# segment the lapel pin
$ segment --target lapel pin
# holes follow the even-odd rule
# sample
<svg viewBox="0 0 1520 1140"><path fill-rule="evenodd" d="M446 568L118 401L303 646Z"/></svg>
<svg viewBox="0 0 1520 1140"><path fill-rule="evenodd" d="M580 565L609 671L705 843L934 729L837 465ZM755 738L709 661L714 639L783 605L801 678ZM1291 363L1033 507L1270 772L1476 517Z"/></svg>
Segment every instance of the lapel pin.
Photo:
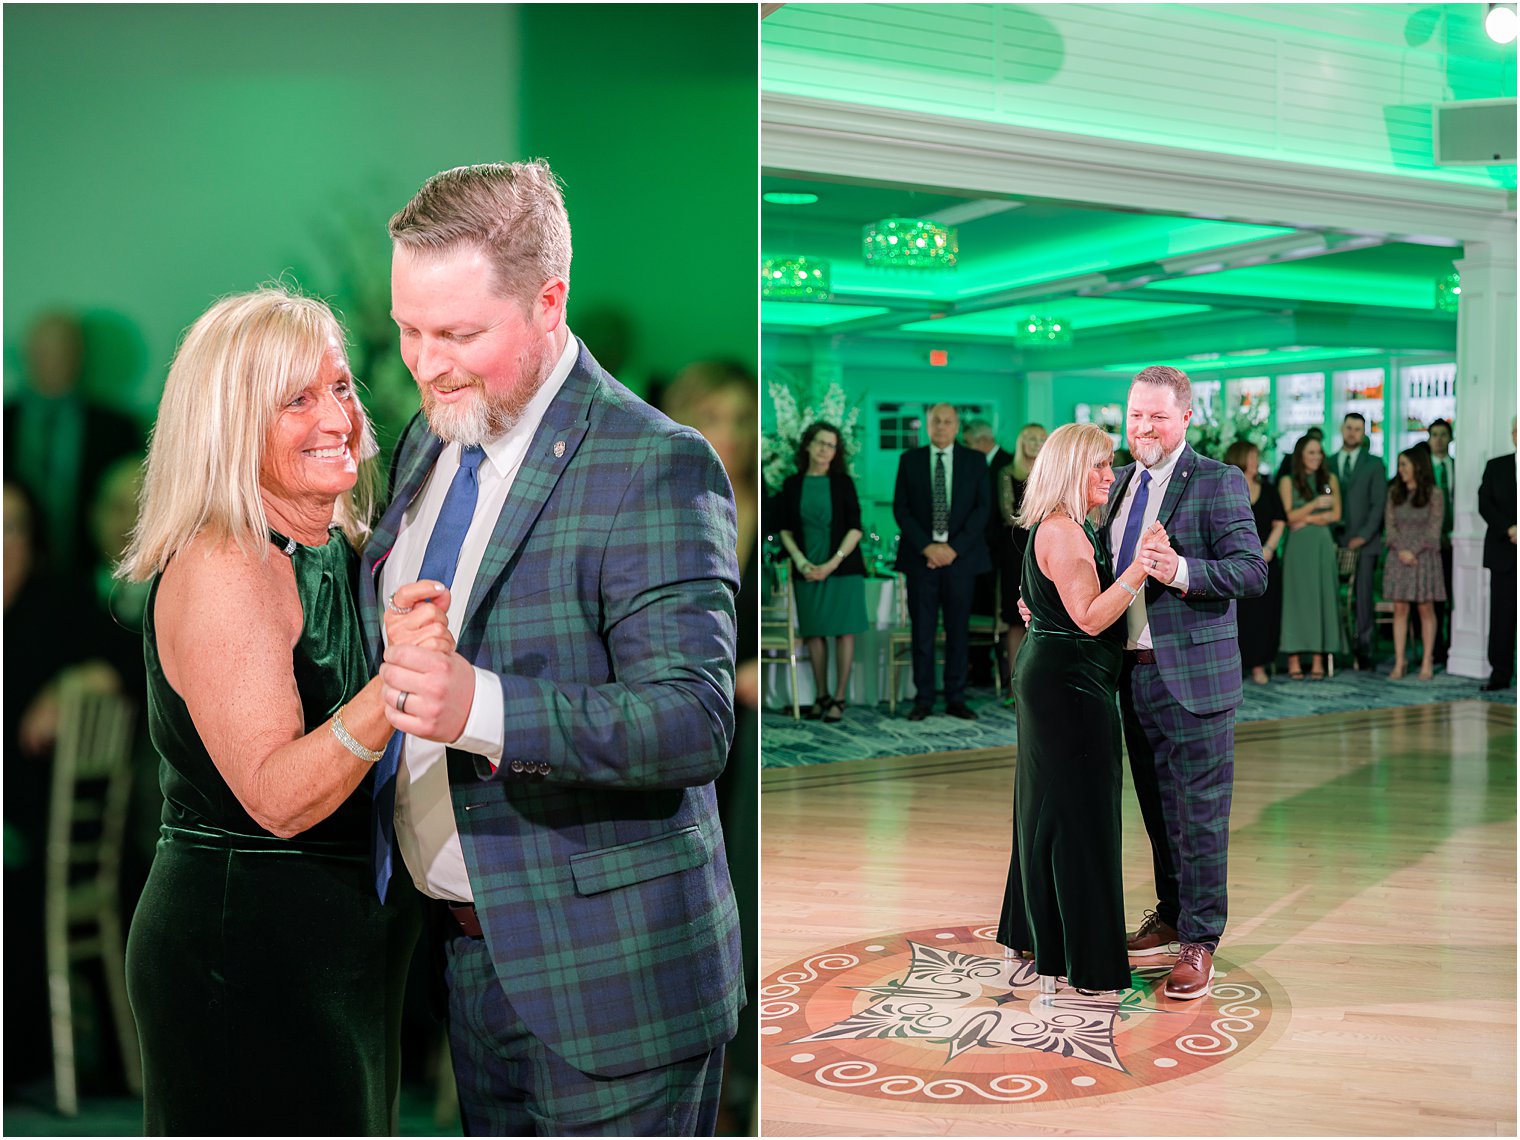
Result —
<svg viewBox="0 0 1520 1140"><path fill-rule="evenodd" d="M565 454L566 446L565 441L559 440L554 443L553 449L553 453L556 458L560 458Z"/></svg>

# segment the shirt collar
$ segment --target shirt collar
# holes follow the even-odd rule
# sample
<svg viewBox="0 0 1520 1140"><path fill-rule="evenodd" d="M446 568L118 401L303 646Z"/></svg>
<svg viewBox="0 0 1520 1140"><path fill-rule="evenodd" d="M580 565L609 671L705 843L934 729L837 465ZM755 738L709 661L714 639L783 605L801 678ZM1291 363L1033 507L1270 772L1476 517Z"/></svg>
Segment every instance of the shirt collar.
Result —
<svg viewBox="0 0 1520 1140"><path fill-rule="evenodd" d="M566 344L548 376L524 409L516 424L500 436L483 445L486 454L498 474L506 475L514 468L527 448L543 417L562 387L575 363L578 353L578 340L566 327Z"/></svg>
<svg viewBox="0 0 1520 1140"><path fill-rule="evenodd" d="M938 454L943 454L948 455L952 453L955 446L953 442L945 447L941 448L933 445L931 441L930 446L931 452Z"/></svg>

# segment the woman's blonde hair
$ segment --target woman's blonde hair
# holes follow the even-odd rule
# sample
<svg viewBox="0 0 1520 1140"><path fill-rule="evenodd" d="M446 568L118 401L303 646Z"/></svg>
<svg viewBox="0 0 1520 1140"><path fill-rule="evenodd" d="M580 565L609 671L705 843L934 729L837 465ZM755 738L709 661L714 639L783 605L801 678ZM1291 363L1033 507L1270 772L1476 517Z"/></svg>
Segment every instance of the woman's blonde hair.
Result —
<svg viewBox="0 0 1520 1140"><path fill-rule="evenodd" d="M312 382L333 346L346 356L344 331L327 305L280 283L219 300L187 330L170 368L148 452L139 519L115 575L138 582L162 571L172 557L202 533L213 541L232 540L250 555L265 558L271 545L258 481L268 431L282 408ZM356 399L359 471L356 486L338 497L333 519L356 548L367 536L375 495L377 445L367 417Z"/></svg>
<svg viewBox="0 0 1520 1140"><path fill-rule="evenodd" d="M1052 512L1061 512L1080 524L1088 515L1086 497L1089 473L1099 463L1113 454L1113 443L1105 431L1093 423L1063 425L1050 434L1043 445L1031 470L1015 525L1028 530Z"/></svg>

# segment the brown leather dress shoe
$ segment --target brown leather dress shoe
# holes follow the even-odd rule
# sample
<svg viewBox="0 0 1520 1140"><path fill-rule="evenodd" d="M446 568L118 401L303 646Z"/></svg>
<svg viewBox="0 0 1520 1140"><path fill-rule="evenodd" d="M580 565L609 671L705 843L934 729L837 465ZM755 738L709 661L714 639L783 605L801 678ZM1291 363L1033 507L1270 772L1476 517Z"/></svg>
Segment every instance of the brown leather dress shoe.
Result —
<svg viewBox="0 0 1520 1140"><path fill-rule="evenodd" d="M969 721L978 719L978 714L972 710L963 702L947 704L945 711L948 716Z"/></svg>
<svg viewBox="0 0 1520 1140"><path fill-rule="evenodd" d="M1177 962L1167 977L1163 991L1166 997L1178 1000L1191 1000L1206 996L1210 993L1214 972L1211 952L1201 944L1182 944Z"/></svg>
<svg viewBox="0 0 1520 1140"><path fill-rule="evenodd" d="M1177 931L1170 925L1164 922L1154 910L1146 912L1138 932L1126 939L1127 950L1130 955L1144 957L1171 953L1171 946L1179 941Z"/></svg>

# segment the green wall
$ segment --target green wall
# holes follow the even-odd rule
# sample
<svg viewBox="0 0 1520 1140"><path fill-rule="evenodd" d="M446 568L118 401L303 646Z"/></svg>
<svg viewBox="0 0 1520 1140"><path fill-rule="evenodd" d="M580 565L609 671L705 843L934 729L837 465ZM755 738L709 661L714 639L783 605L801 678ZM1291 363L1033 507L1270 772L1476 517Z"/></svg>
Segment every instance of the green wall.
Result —
<svg viewBox="0 0 1520 1140"><path fill-rule="evenodd" d="M619 377L638 390L695 360L722 355L755 366L758 334L757 266L758 186L757 9L750 4L532 4L521 7L524 50L519 99L523 153L547 157L565 181L575 244L569 323L596 349L602 328L618 319L632 322L633 332Z"/></svg>
<svg viewBox="0 0 1520 1140"><path fill-rule="evenodd" d="M150 421L179 335L214 298L284 274L335 302L349 324L355 364L381 427L401 422L417 404L389 323L387 220L431 173L456 165L537 155L548 157L565 183L575 242L570 320L600 355L619 356L598 310L617 309L632 330L625 378L634 385L716 352L755 362L757 309L752 285L757 212L756 15L752 6L575 5L9 5L4 8L5 389L8 397L20 383L20 348L25 328L40 311L61 307L87 315L87 386L101 399Z"/></svg>

